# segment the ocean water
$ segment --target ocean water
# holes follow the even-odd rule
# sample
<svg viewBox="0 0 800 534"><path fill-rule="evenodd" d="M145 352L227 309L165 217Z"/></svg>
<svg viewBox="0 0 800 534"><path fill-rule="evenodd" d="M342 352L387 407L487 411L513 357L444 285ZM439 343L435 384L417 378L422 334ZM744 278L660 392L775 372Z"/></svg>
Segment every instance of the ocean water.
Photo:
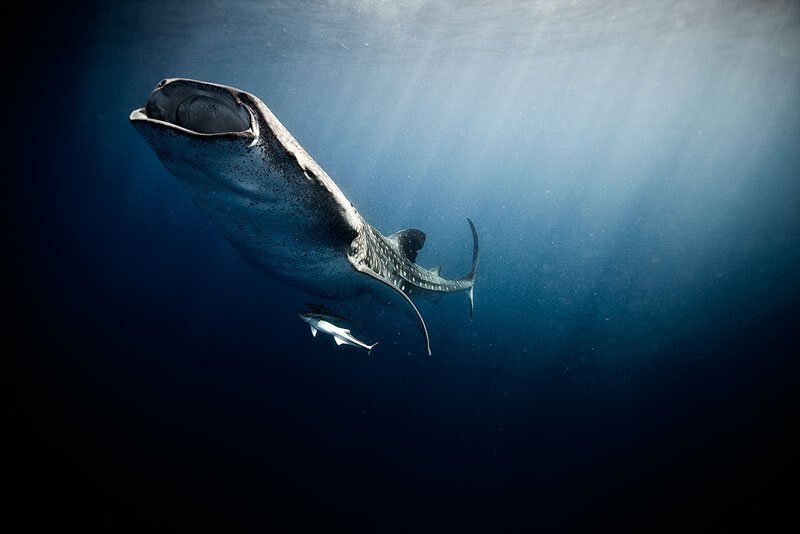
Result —
<svg viewBox="0 0 800 534"><path fill-rule="evenodd" d="M781 526L790 503L785 487L794 479L797 325L800 254L800 9L794 1L515 1L480 2L331 0L323 2L121 2L89 4L34 21L7 107L14 169L7 213L12 321L11 413L18 450L9 460L19 510L34 524L81 525L90 530L221 524L251 527L333 525L374 530L462 529L512 530L636 520L641 527L690 516L696 525L734 524L745 516ZM431 334L433 356L426 357L417 327L386 311L361 303L355 310L378 325L355 335L381 344L370 354L311 335L296 313L315 298L283 285L245 262L186 194L127 120L160 79L185 77L236 86L262 99L373 225L386 234L411 226L428 234L417 262L457 278L469 270L472 243L466 217L476 222L481 248L472 321L464 294L419 304Z"/></svg>

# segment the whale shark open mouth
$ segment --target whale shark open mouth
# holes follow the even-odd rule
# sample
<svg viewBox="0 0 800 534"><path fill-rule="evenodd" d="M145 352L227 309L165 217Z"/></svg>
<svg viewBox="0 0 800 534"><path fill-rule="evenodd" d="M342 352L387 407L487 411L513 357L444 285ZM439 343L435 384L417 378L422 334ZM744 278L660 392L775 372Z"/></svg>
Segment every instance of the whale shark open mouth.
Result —
<svg viewBox="0 0 800 534"><path fill-rule="evenodd" d="M204 135L243 134L255 135L253 126L254 118L250 109L242 100L242 95L236 93L227 87L184 79L170 79L161 81L150 96L145 107L131 113L131 120L149 120L167 124L190 133Z"/></svg>

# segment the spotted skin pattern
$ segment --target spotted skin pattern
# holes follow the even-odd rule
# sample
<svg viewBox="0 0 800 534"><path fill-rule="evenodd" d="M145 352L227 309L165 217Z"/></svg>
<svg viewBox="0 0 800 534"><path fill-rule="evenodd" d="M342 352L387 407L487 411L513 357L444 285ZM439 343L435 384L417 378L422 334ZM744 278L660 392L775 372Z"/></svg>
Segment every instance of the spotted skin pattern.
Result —
<svg viewBox="0 0 800 534"><path fill-rule="evenodd" d="M470 290L474 283L474 276L462 279L450 279L442 277L433 271L422 267L406 258L396 247L393 243L370 225L365 232L366 251L363 261L372 270L384 278L407 295L434 297L438 294Z"/></svg>

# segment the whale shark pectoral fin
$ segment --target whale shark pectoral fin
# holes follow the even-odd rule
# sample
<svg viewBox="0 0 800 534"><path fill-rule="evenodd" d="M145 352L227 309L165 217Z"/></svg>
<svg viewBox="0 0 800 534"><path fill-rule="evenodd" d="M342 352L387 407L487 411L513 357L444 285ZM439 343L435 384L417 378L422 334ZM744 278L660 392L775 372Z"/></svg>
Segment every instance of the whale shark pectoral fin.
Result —
<svg viewBox="0 0 800 534"><path fill-rule="evenodd" d="M310 325L310 329L312 334L312 337L316 337L318 331L317 330L315 327Z"/></svg>
<svg viewBox="0 0 800 534"><path fill-rule="evenodd" d="M375 279L399 293L412 308L416 315L418 320L418 324L424 336L426 345L427 355L431 355L430 341L426 325L423 318L413 301L400 289L365 265L361 264L354 264L354 267L359 271Z"/></svg>

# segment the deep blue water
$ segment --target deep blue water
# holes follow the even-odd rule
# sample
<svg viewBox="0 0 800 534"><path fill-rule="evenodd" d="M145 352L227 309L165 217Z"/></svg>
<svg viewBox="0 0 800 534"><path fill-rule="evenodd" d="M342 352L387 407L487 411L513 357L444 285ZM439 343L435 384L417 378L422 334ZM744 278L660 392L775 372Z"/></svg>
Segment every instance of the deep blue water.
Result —
<svg viewBox="0 0 800 534"><path fill-rule="evenodd" d="M19 506L29 521L105 530L131 526L245 523L252 527L316 522L385 528L484 525L498 529L633 520L654 524L693 513L704 526L736 521L746 513L777 526L786 516L796 440L789 437L795 418L800 242L800 10L794 2L477 2L419 2L133 2L92 5L37 22L5 110L14 163L7 216L11 337L19 343L9 375L16 449L9 461ZM268 277L244 261L191 201L127 121L160 79L177 75L236 86L261 97L369 221L386 234L411 226L428 233L418 262L457 277L468 271L472 244L465 217L475 220L482 245L472 322L463 294L420 305L431 333L433 356L426 357L415 325L364 304L363 314L382 318L380 344L371 355L312 336L295 313L311 298Z"/></svg>

